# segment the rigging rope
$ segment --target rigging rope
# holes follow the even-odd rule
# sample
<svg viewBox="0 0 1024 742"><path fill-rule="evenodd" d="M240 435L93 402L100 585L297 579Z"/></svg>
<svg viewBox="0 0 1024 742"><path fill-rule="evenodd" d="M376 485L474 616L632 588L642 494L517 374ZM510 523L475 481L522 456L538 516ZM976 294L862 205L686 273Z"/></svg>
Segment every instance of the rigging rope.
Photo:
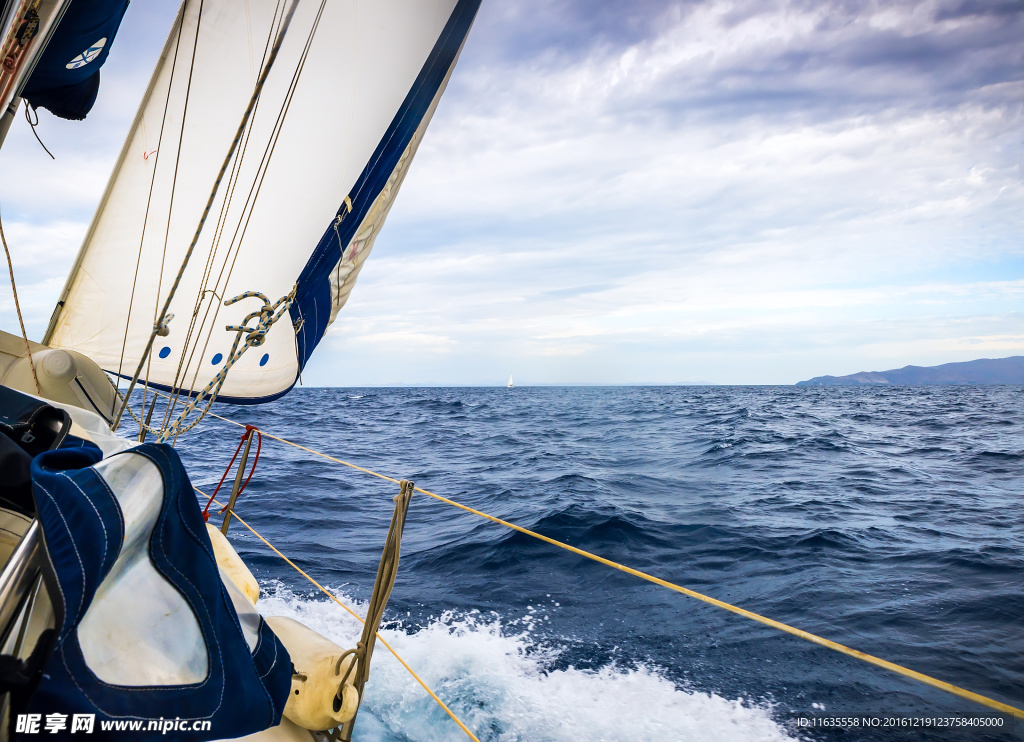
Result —
<svg viewBox="0 0 1024 742"><path fill-rule="evenodd" d="M209 517L209 509L232 467L245 442L249 439L254 431L257 436L257 451L251 468L248 475L235 496L240 496L246 488L254 473L259 459L262 441L262 434L258 428L250 425L246 425L246 430L242 435L236 450L202 512L203 519L208 523ZM220 511L223 512L224 508Z"/></svg>
<svg viewBox="0 0 1024 742"><path fill-rule="evenodd" d="M127 338L129 330L142 257L156 176L160 162L160 154L163 144L163 139L168 116L170 96L174 86L175 76L185 17L185 4L183 4L176 19L176 37L171 65L171 71L164 103L156 149L149 153L144 153L144 159L148 162L150 154L155 154L149 185L132 285L118 365L117 377L121 377L126 350ZM148 379L149 373L147 368L147 378L144 389L141 409L145 409L146 398L149 388ZM192 64L193 66L198 39L198 23L192 51ZM150 412L147 416L146 422L148 426L153 409L151 404ZM144 436L146 430L142 429L139 436ZM111 415L115 414L116 410L112 408ZM113 405L117 400L117 395L115 395Z"/></svg>
<svg viewBox="0 0 1024 742"><path fill-rule="evenodd" d="M262 97L257 103L249 120L246 133L229 175L227 195L221 205L214 229L214 235L207 258L192 314L182 348L172 387L173 400L166 408L162 428L166 426L177 404L181 389L181 385L195 356L195 352L198 347L198 336L190 354L188 351L202 304L208 290L209 279L219 246L222 233L233 199L236 187L241 176L241 165L245 158L254 126L256 114L262 101ZM280 29L277 25L279 11L281 15L280 21L284 20L282 0L278 0L274 13L274 21L269 29L259 69L263 69L273 40ZM205 324L212 306L218 307L207 334L207 345L212 334L220 304L211 300L207 307L200 325L200 332ZM199 368L198 363L190 386L194 387ZM217 292L210 290L214 297L218 296ZM206 345L202 353L205 357Z"/></svg>
<svg viewBox="0 0 1024 742"><path fill-rule="evenodd" d="M158 436L157 442L165 442L171 435L176 439L179 434L190 431L208 414L222 387L231 368L250 347L257 347L263 344L270 329L292 305L297 289L297 284L290 292L272 305L263 294L253 291L246 292L226 301L224 305L231 305L246 298L260 298L265 307L247 315L240 325L229 325L225 329L236 332L236 337L223 367L205 387L199 391L171 425L162 425L159 431L154 430L144 423L129 405L128 391L121 409L127 411L140 427L140 431L153 432ZM189 423L185 424L186 419L206 397L209 397L205 408ZM254 319L258 320L255 328L246 327L247 323ZM238 347L243 333L247 336L243 347ZM112 430L116 423L111 425Z"/></svg>
<svg viewBox="0 0 1024 742"><path fill-rule="evenodd" d="M10 277L14 302L25 346L33 380L37 394L41 395L40 387L33 359L30 345L26 332L17 292L12 260L3 230L2 223L2 219L0 219L0 242L2 242L6 256Z"/></svg>
<svg viewBox="0 0 1024 742"><path fill-rule="evenodd" d="M326 0L322 0L312 24L275 121L271 130L271 134L257 168L257 174L252 183L242 208L243 222L241 217L235 227L228 245L228 254L222 264L215 285L225 292L241 250L242 241L246 235L251 218L279 138L293 99L314 39L326 6ZM212 336L212 328L218 317L220 308L218 304L213 316L200 357L205 356ZM200 370L197 363L191 382L192 387ZM199 338L197 337L193 355L198 347ZM228 267L228 257L232 258ZM207 320L204 314L203 324ZM248 208L248 215L244 214Z"/></svg>
<svg viewBox="0 0 1024 742"><path fill-rule="evenodd" d="M30 103L26 101L24 112L26 120L30 126L31 130L37 141L43 149L51 158L55 160L55 156L50 151L42 141L37 132L36 128L39 123L38 111L34 109ZM33 123L30 113L30 110L36 114L36 118Z"/></svg>
<svg viewBox="0 0 1024 742"><path fill-rule="evenodd" d="M328 597L355 618L361 624L365 624L365 620L356 613L353 609L346 605L286 556L251 526L232 509L228 514L236 519L254 535L297 572ZM462 730L473 742L480 742L476 736L436 694L426 683L379 633L375 632L376 638L398 661L430 696ZM192 487L203 496L207 495L197 488ZM219 507L221 503L211 499Z"/></svg>
<svg viewBox="0 0 1024 742"><path fill-rule="evenodd" d="M175 153L175 159L167 208L167 216L157 286L154 298L154 311L153 320L156 334L167 335L167 323L172 319L168 314L168 308L189 258L187 254L166 302L163 312L158 315L160 295L166 262L174 202L177 191L176 185L181 161L181 146L183 142L187 121L187 114L189 106L199 38L202 27L204 0L199 0L192 51L182 110L181 126L178 133L178 143ZM146 380L147 388L151 366L147 367ZM168 100L171 92L170 82L168 88ZM184 29L184 17L180 28ZM181 33L179 29L179 40Z"/></svg>
<svg viewBox="0 0 1024 742"><path fill-rule="evenodd" d="M160 320L155 323L125 395L125 400L112 423L111 428L116 429L144 366L149 357L163 317L168 313L170 306L204 226L224 175L232 160L240 139L242 138L251 115L282 44L298 4L298 0L293 0L266 64L261 73L238 128L216 178L193 237L184 257L159 316Z"/></svg>
<svg viewBox="0 0 1024 742"><path fill-rule="evenodd" d="M1024 709L1010 705L894 663L717 599L578 548L415 486L415 491L441 502L578 555L762 624L922 683L1018 719L1024 719ZM265 436L323 458L368 474L377 478L397 484L399 480L273 435L264 431ZM213 417L241 427L245 425L210 412Z"/></svg>
<svg viewBox="0 0 1024 742"><path fill-rule="evenodd" d="M356 689L360 698L364 698L364 689L369 676L371 662L378 630L383 619L385 610L397 576L400 554L400 546L409 505L415 488L413 482L403 479L400 483L400 494L394 498L396 505L384 546L375 581L374 588L369 601L363 631L355 649L349 650L355 657L355 662L350 664L341 682L342 688L352 675L352 684ZM340 737L343 742L350 742L356 719L355 715L342 725Z"/></svg>

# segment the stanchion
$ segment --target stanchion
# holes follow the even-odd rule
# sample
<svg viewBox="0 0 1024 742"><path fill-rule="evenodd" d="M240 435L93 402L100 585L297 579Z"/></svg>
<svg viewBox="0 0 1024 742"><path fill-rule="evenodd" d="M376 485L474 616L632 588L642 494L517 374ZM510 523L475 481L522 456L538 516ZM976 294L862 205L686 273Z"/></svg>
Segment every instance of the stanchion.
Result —
<svg viewBox="0 0 1024 742"><path fill-rule="evenodd" d="M365 685L369 677L370 664L378 630L397 575L401 541L406 516L414 489L414 483L407 480L400 480L400 492L394 499L396 504L383 551L361 636L355 651L357 661L350 665L348 673L355 673L353 684L358 691L361 705ZM341 728L340 739L346 742L350 742L356 717L354 717ZM346 675L341 684L342 688L348 679Z"/></svg>

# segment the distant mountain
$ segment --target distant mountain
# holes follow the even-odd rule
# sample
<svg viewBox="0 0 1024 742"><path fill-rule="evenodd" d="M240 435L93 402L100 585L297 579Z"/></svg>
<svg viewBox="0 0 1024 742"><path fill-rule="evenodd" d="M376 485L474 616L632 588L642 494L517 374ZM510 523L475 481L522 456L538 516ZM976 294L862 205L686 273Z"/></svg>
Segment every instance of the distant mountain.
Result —
<svg viewBox="0 0 1024 742"><path fill-rule="evenodd" d="M798 382L798 386L848 386L871 385L908 385L1017 384L1024 385L1024 355L998 359L982 359L965 362L949 363L931 367L909 366L882 372L861 372L844 376L821 376Z"/></svg>

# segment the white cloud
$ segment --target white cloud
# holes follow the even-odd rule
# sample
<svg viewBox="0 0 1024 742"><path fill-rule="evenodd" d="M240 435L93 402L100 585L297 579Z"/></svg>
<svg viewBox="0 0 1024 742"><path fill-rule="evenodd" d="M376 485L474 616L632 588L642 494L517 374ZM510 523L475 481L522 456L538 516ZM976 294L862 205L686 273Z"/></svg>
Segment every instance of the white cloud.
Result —
<svg viewBox="0 0 1024 742"><path fill-rule="evenodd" d="M660 11L651 33L558 45L558 30L529 28L533 15L488 2L354 295L304 375L305 383L502 383L511 369L523 383L660 381L789 382L819 374L965 359L982 352L1024 352L1020 311L1024 277L1024 182L1021 171L1024 92L1019 16L961 15L932 0L910 4L823 4L711 2ZM63 170L33 169L34 189L0 185L0 200L12 203L10 232L24 248L18 259L35 328L44 322L117 149L112 137L94 133L95 148L65 149ZM529 38L554 33L546 48L500 48L505 35ZM32 170L27 132L21 132L20 149L0 166ZM141 94L137 82L114 89L111 106ZM127 128L105 107L104 130Z"/></svg>

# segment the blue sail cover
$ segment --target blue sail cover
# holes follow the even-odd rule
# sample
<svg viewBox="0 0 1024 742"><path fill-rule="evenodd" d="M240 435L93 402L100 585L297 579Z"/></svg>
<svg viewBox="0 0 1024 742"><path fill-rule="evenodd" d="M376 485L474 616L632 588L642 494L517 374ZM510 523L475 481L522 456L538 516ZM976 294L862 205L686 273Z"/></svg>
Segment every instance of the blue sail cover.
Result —
<svg viewBox="0 0 1024 742"><path fill-rule="evenodd" d="M99 89L100 71L128 5L128 0L72 0L30 78L20 95L33 106L45 108L58 117L74 120L84 119L94 105Z"/></svg>
<svg viewBox="0 0 1024 742"><path fill-rule="evenodd" d="M291 664L286 650L251 604L230 594L221 577L192 486L173 448L162 444L144 444L102 459L96 447L56 449L36 456L31 467L33 491L51 568L49 591L53 595L58 631L56 646L45 667L43 678L26 711L37 714L96 714L97 731L102 720L177 719L210 723L176 725L174 739L220 739L250 734L279 723L290 690ZM132 739L167 739L166 731L142 729Z"/></svg>

